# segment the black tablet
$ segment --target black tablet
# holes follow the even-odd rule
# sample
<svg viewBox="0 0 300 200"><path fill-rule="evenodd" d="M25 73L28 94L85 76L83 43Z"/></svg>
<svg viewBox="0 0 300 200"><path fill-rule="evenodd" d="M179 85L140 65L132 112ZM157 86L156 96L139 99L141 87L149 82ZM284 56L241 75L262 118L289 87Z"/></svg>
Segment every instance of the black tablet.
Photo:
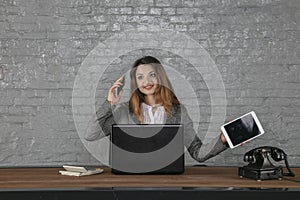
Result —
<svg viewBox="0 0 300 200"><path fill-rule="evenodd" d="M257 137L265 133L264 132L264 131L261 124L258 119L254 111L252 111L240 117L221 126L221 129L230 147L230 148L234 148Z"/></svg>

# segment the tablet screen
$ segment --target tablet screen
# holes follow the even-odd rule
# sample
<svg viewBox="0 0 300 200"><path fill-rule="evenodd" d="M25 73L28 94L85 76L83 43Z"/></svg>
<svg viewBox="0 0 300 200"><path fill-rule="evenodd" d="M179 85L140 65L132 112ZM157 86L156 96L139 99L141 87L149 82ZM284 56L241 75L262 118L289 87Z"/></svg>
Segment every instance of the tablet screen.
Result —
<svg viewBox="0 0 300 200"><path fill-rule="evenodd" d="M235 146L248 140L250 140L249 139L261 134L261 133L255 120L251 114L252 113L250 113L224 126L225 131L226 129L227 134L231 141L233 146Z"/></svg>

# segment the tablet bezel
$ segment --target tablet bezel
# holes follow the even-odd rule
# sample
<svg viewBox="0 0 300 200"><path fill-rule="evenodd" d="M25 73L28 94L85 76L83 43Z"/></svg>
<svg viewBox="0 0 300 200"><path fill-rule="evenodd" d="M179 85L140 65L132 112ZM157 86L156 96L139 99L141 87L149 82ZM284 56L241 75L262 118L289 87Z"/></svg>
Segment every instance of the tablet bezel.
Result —
<svg viewBox="0 0 300 200"><path fill-rule="evenodd" d="M256 112L255 114L254 110L243 115L242 116L235 119L234 120L227 123L221 126L221 130L225 137L230 148L234 148L239 146L256 138L264 134L264 131L260 122L258 118L257 117ZM258 128L260 133L259 134L244 141L238 144L234 145L233 145L231 140L225 128L225 126L226 126L250 114L251 115L255 122Z"/></svg>

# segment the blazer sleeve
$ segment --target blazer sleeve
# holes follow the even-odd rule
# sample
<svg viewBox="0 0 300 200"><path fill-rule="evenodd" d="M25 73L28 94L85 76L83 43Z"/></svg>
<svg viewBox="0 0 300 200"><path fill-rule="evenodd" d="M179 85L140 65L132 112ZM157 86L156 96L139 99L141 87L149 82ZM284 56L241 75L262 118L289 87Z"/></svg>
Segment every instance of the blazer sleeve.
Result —
<svg viewBox="0 0 300 200"><path fill-rule="evenodd" d="M203 144L199 137L197 135L194 129L192 120L191 119L185 107L181 105L181 117L184 127L184 134L185 146L186 146L189 153L192 157L194 159L198 161L199 162L203 162L217 155L228 148L226 145L222 143L220 135L215 138L210 142L206 144Z"/></svg>
<svg viewBox="0 0 300 200"><path fill-rule="evenodd" d="M92 141L100 139L111 134L112 124L116 124L115 123L113 112L114 106L111 106L109 102L106 100L100 107L92 117L89 121L88 126L85 132L84 138L88 141Z"/></svg>

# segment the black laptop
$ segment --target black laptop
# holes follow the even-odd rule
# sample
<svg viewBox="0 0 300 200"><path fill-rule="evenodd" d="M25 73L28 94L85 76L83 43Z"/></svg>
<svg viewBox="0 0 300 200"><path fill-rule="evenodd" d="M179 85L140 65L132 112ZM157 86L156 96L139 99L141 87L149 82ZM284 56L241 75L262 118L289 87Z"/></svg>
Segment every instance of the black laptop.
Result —
<svg viewBox="0 0 300 200"><path fill-rule="evenodd" d="M184 172L184 148L183 125L179 124L154 124L148 125L116 124L112 126L111 147L111 155L110 160L113 173L118 174L179 174Z"/></svg>

